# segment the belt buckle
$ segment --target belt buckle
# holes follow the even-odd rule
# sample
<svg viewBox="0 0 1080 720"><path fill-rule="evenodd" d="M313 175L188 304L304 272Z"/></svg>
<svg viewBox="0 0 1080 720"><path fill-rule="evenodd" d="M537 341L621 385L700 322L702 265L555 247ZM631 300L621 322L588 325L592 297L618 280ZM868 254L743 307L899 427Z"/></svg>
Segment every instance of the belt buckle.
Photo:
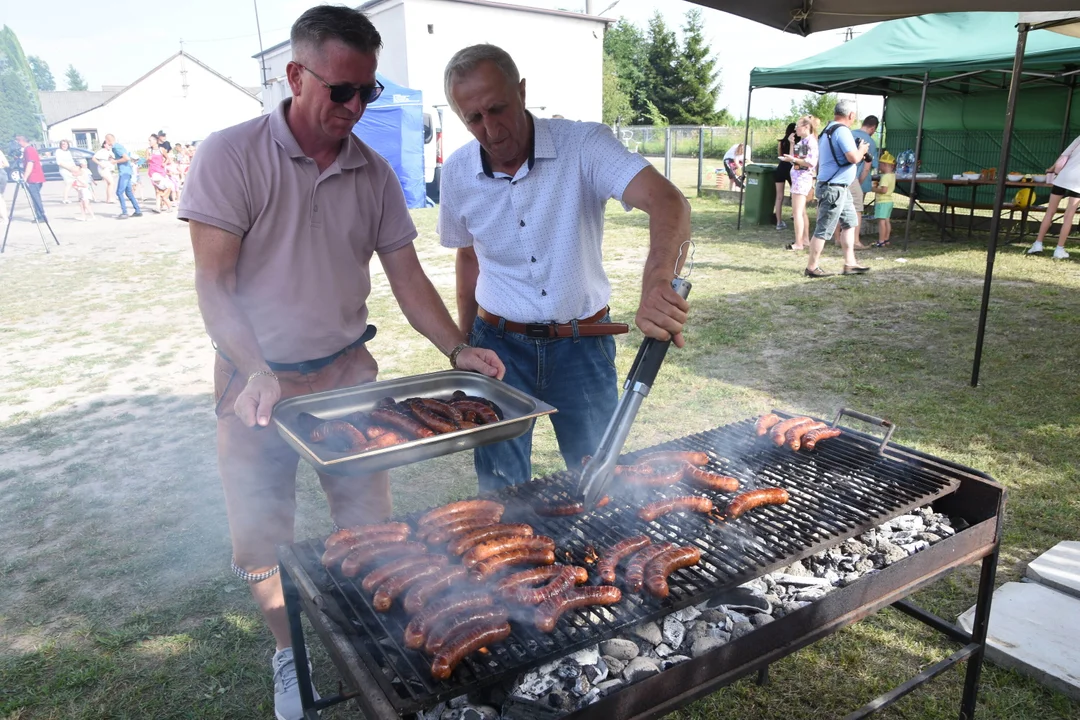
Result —
<svg viewBox="0 0 1080 720"><path fill-rule="evenodd" d="M527 337L534 338L548 338L552 336L551 330L553 325L536 323L526 323L524 333Z"/></svg>

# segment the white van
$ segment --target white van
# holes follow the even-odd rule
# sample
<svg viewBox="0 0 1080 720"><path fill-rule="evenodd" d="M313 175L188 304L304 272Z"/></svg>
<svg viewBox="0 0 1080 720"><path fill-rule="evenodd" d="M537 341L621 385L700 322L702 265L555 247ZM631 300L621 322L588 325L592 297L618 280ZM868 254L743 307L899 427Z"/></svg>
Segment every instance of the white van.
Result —
<svg viewBox="0 0 1080 720"><path fill-rule="evenodd" d="M425 106L423 115L424 133L424 167L427 198L438 204L440 196L439 190L443 160L443 128L442 117L443 107Z"/></svg>

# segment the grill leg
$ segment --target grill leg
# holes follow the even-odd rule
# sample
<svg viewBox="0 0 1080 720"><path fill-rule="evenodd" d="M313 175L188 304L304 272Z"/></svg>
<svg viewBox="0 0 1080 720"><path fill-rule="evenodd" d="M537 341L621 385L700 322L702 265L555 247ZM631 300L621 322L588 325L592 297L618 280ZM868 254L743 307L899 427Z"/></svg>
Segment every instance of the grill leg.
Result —
<svg viewBox="0 0 1080 720"><path fill-rule="evenodd" d="M758 670L757 680L757 684L763 687L769 685L769 666L767 665Z"/></svg>
<svg viewBox="0 0 1080 720"><path fill-rule="evenodd" d="M297 587L283 565L280 565L280 573L285 605L290 627L290 637L292 645L299 692L305 720L318 720L318 714L315 708L315 701L311 689L311 684L306 647L301 619L301 601Z"/></svg>
<svg viewBox="0 0 1080 720"><path fill-rule="evenodd" d="M992 553L983 559L974 622L971 635L973 642L980 646L969 658L967 668L961 707L959 720L974 720L977 696L985 650L998 559L1000 548L999 543Z"/></svg>

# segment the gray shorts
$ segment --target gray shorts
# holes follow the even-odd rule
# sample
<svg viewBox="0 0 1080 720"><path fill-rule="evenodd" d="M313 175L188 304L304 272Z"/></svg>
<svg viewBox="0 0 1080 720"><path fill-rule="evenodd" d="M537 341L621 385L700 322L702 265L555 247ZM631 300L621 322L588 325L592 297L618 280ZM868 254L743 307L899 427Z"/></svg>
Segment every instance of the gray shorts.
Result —
<svg viewBox="0 0 1080 720"><path fill-rule="evenodd" d="M846 186L833 186L819 181L816 188L818 203L817 219L814 234L815 238L827 239L833 236L838 223L842 229L854 228L857 223L857 219L850 189Z"/></svg>

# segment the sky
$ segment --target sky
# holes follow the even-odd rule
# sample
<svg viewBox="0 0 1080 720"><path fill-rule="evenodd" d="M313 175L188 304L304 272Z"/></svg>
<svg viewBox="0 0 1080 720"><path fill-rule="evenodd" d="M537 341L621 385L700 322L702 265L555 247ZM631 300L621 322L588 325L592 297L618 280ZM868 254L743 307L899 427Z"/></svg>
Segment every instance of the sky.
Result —
<svg viewBox="0 0 1080 720"><path fill-rule="evenodd" d="M250 57L259 51L255 12L256 1L264 48L287 39L290 25L313 2L302 0L186 0L177 12L160 12L143 5L140 12L131 12L131 4L117 0L48 0L49 12L43 17L40 3L11 1L3 3L0 21L15 30L26 55L36 55L47 61L60 89L65 89L64 72L73 63L94 91L105 85L127 85L159 64L183 47L188 53L243 86L257 87L260 82L258 62ZM706 36L721 68L720 107L727 107L735 117L745 117L749 72L754 66L777 67L821 52L844 42L842 31L826 31L805 38L781 32L729 14L702 7ZM657 0L620 0L603 12L613 0L597 0L604 17L623 17L643 28L658 7L669 27L680 28L691 4ZM782 116L803 93L762 88L754 93L751 115L757 117ZM584 0L507 0L515 3L583 11ZM881 98L859 96L859 115L881 112ZM863 32L871 26L860 26L854 32Z"/></svg>

